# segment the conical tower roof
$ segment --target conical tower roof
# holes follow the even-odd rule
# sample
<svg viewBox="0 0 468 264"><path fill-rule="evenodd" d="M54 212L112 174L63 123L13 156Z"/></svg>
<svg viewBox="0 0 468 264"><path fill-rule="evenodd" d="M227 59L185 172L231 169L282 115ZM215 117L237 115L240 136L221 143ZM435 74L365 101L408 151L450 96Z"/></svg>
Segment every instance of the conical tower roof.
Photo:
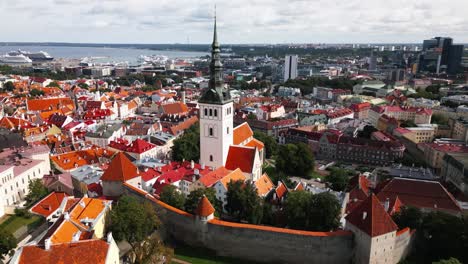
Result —
<svg viewBox="0 0 468 264"><path fill-rule="evenodd" d="M195 212L197 216L198 215L203 217L207 217L213 214L214 214L215 210L214 208L206 196L204 195L200 201L197 208Z"/></svg>

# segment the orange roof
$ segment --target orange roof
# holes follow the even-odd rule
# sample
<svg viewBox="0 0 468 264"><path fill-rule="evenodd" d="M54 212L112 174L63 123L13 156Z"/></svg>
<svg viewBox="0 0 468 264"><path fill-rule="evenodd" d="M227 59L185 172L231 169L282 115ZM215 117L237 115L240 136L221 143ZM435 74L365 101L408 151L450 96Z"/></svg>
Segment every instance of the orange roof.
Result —
<svg viewBox="0 0 468 264"><path fill-rule="evenodd" d="M255 159L256 149L254 148L238 146L230 146L225 166L227 169L232 170L239 168L244 172L251 173L252 171Z"/></svg>
<svg viewBox="0 0 468 264"><path fill-rule="evenodd" d="M256 147L260 150L261 150L265 147L264 146L263 142L260 141L254 138L248 142L248 143L244 145L250 147Z"/></svg>
<svg viewBox="0 0 468 264"><path fill-rule="evenodd" d="M78 242L58 244L59 245L52 245L49 250L45 250L44 248L33 245L27 245L22 248L18 263L21 264L33 264L56 263L86 264L90 263L97 264L105 264L106 259L109 248L109 244L105 241L101 240L87 240Z"/></svg>
<svg viewBox="0 0 468 264"><path fill-rule="evenodd" d="M99 163L99 157L110 157L114 152L97 147L95 147L85 150L73 151L58 155L51 156L51 160L57 165L61 168L65 170L69 170L86 165L96 164Z"/></svg>
<svg viewBox="0 0 468 264"><path fill-rule="evenodd" d="M302 182L299 182L294 189L296 191L303 191L304 190L304 186Z"/></svg>
<svg viewBox="0 0 468 264"><path fill-rule="evenodd" d="M197 122L198 122L198 118L197 116L193 116L189 118L178 124L174 126L170 127L170 130L171 134L176 135L178 135L179 132L189 128L191 126Z"/></svg>
<svg viewBox="0 0 468 264"><path fill-rule="evenodd" d="M133 110L131 109L137 108L138 105L135 100L131 100L128 104L128 110Z"/></svg>
<svg viewBox="0 0 468 264"><path fill-rule="evenodd" d="M268 194L274 187L274 185L269 177L265 172L258 180L254 183L256 187L258 195L260 196L264 196Z"/></svg>
<svg viewBox="0 0 468 264"><path fill-rule="evenodd" d="M69 221L68 220L64 220L50 238L52 244L57 244L71 242L73 238L74 235L81 231L78 227Z"/></svg>
<svg viewBox="0 0 468 264"><path fill-rule="evenodd" d="M82 198L79 203L77 203L70 213L70 220L77 225L78 225L86 229L88 228L81 222L84 220L94 220L108 207L105 205L111 201L89 198Z"/></svg>
<svg viewBox="0 0 468 264"><path fill-rule="evenodd" d="M119 152L113 159L104 173L101 178L102 181L117 181L124 182L128 180L132 179L138 176L138 170L136 166L129 160L123 152Z"/></svg>
<svg viewBox="0 0 468 264"><path fill-rule="evenodd" d="M195 212L197 215L205 217L212 215L215 211L214 207L212 205L206 196L203 196L199 203L198 202L198 206Z"/></svg>
<svg viewBox="0 0 468 264"><path fill-rule="evenodd" d="M64 198L67 197L67 194L60 192L52 192L47 196L37 203L31 208L31 212L46 217L50 216L53 213L59 208Z"/></svg>
<svg viewBox="0 0 468 264"><path fill-rule="evenodd" d="M71 98L65 97L61 98L46 98L27 100L27 109L30 111L48 111L56 109L60 109L62 105L72 105L74 104Z"/></svg>
<svg viewBox="0 0 468 264"><path fill-rule="evenodd" d="M219 180L225 177L226 176L230 173L230 170L226 169L223 165L215 170L210 172L209 173L204 175L199 179L202 184L206 187L210 187L216 183Z"/></svg>
<svg viewBox="0 0 468 264"><path fill-rule="evenodd" d="M372 237L379 236L391 232L398 230L397 226L378 199L373 193L355 209L348 215L346 217L346 221L350 223L363 231L368 234Z"/></svg>
<svg viewBox="0 0 468 264"><path fill-rule="evenodd" d="M253 137L253 132L247 122L245 122L235 128L234 127L233 136L233 144L235 145L239 145L248 139L252 137Z"/></svg>
<svg viewBox="0 0 468 264"><path fill-rule="evenodd" d="M175 103L165 104L161 105L162 110L164 114L182 114L188 112L188 109L187 105L182 102L173 102Z"/></svg>
<svg viewBox="0 0 468 264"><path fill-rule="evenodd" d="M226 190L228 189L227 184L232 181L240 181L238 180L244 181L247 179L240 169L236 169L226 176L219 181L222 183Z"/></svg>

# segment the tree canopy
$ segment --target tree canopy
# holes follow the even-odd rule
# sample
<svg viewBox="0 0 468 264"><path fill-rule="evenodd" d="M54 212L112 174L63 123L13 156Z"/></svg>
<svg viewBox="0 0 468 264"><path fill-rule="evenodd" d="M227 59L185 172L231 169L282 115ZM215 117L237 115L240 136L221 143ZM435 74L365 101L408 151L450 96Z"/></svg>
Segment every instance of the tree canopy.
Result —
<svg viewBox="0 0 468 264"><path fill-rule="evenodd" d="M203 188L195 190L194 190L190 192L190 193L185 200L185 205L184 203L185 211L194 214L202 197L206 196L215 209L217 211L214 213L218 214L222 213L222 203L216 197L216 193L215 189L211 188Z"/></svg>
<svg viewBox="0 0 468 264"><path fill-rule="evenodd" d="M49 192L45 186L43 184L41 179L33 179L29 181L28 187L29 191L28 193L25 197L26 203L27 205L31 205L35 203L47 195Z"/></svg>
<svg viewBox="0 0 468 264"><path fill-rule="evenodd" d="M11 251L17 247L17 242L15 237L10 233L5 230L1 229L0 230L0 259L1 261L4 257L4 255L6 255L10 253Z"/></svg>
<svg viewBox="0 0 468 264"><path fill-rule="evenodd" d="M265 156L266 158L270 158L273 156L275 156L278 150L278 144L275 138L266 134L262 132L255 131L254 134L254 138L255 138L264 143L265 149Z"/></svg>
<svg viewBox="0 0 468 264"><path fill-rule="evenodd" d="M337 199L333 194L326 192L315 195L309 192L303 191L295 191L288 194L285 204L285 213L290 227L296 229L316 231L330 231L338 228L340 224L339 219L341 207Z"/></svg>
<svg viewBox="0 0 468 264"><path fill-rule="evenodd" d="M326 182L328 183L329 187L335 191L344 191L346 188L348 184L349 180L348 174L346 170L341 168L333 168L331 172L326 178Z"/></svg>
<svg viewBox="0 0 468 264"><path fill-rule="evenodd" d="M182 193L178 191L176 187L172 185L166 185L168 186L164 186L160 195L160 200L170 205L179 209L184 210L185 201L185 197Z"/></svg>
<svg viewBox="0 0 468 264"><path fill-rule="evenodd" d="M107 220L107 229L112 232L113 237L118 241L127 241L131 246L131 253L132 263L144 264L149 263L155 263L154 260L160 259L164 256L169 255L170 251L165 248L162 242L155 233L155 230L160 227L160 221L153 206L150 202L146 201L142 203L132 196L124 196L119 199L117 204L111 211Z"/></svg>
<svg viewBox="0 0 468 264"><path fill-rule="evenodd" d="M172 147L172 156L173 160L178 161L186 160L191 161L189 160L198 161L200 158L200 138L199 123L196 123L186 130L183 135L174 141L174 145Z"/></svg>
<svg viewBox="0 0 468 264"><path fill-rule="evenodd" d="M60 88L60 85L55 81L53 81L46 86L48 87L53 87Z"/></svg>
<svg viewBox="0 0 468 264"><path fill-rule="evenodd" d="M10 92L14 90L15 88L14 84L10 81L9 81L5 83L4 82L3 88L4 90L9 91L10 91Z"/></svg>
<svg viewBox="0 0 468 264"><path fill-rule="evenodd" d="M308 177L309 173L313 171L314 167L314 157L311 150L309 146L303 143L298 143L296 144L289 144L281 145L280 144L276 161L276 168L280 171L286 174L297 176Z"/></svg>
<svg viewBox="0 0 468 264"><path fill-rule="evenodd" d="M33 88L30 92L30 95L34 97L46 94L44 92L44 91L36 89L35 87L34 90Z"/></svg>
<svg viewBox="0 0 468 264"><path fill-rule="evenodd" d="M253 183L245 183L242 181L232 181L228 183L228 189L226 197L227 201L225 206L226 210L230 216L234 218L238 221L244 220L250 223L257 224L261 223L263 215L263 203L262 199L258 196L257 192Z"/></svg>

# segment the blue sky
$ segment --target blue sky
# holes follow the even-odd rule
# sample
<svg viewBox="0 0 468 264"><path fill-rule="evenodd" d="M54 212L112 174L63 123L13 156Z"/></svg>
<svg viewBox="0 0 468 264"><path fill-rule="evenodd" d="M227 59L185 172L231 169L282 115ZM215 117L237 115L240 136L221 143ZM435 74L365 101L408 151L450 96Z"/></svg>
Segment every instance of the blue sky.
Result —
<svg viewBox="0 0 468 264"><path fill-rule="evenodd" d="M187 43L187 38L192 43L210 43L212 35L213 6L217 3L219 32L220 43L400 43L404 42L419 43L424 39L440 35L453 37L456 43L468 43L468 0L462 0L286 0L238 0L234 1L144 0L0 0L2 33L0 42L16 41L106 43Z"/></svg>

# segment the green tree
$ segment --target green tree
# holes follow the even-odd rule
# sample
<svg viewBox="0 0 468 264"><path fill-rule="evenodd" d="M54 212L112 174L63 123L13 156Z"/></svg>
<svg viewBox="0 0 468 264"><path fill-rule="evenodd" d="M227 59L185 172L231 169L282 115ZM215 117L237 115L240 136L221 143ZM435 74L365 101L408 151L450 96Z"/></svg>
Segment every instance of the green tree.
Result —
<svg viewBox="0 0 468 264"><path fill-rule="evenodd" d="M253 113L249 113L247 116L247 119L252 120L257 120L257 116Z"/></svg>
<svg viewBox="0 0 468 264"><path fill-rule="evenodd" d="M144 264L154 263L152 260L159 258L164 254L169 254L163 247L162 241L153 233L160 227L160 221L152 204L146 201L142 203L134 197L128 196L124 196L119 199L117 204L110 213L107 220L107 229L112 232L114 238L118 241L127 241L131 247L130 255L133 263Z"/></svg>
<svg viewBox="0 0 468 264"><path fill-rule="evenodd" d="M53 81L46 86L48 87L53 87L60 88L60 85L57 83L59 82Z"/></svg>
<svg viewBox="0 0 468 264"><path fill-rule="evenodd" d="M1 229L0 230L0 260L3 260L4 256L8 254L17 247L17 242L15 237L10 233L5 230Z"/></svg>
<svg viewBox="0 0 468 264"><path fill-rule="evenodd" d="M45 94L44 91L36 89L35 87L34 90L33 88L30 92L30 95L34 97L43 95Z"/></svg>
<svg viewBox="0 0 468 264"><path fill-rule="evenodd" d="M312 197L312 193L304 191L297 191L289 193L285 202L285 212L287 219L288 226L294 229L299 229L304 230L308 229L310 225L309 221L309 217L308 210L309 210Z"/></svg>
<svg viewBox="0 0 468 264"><path fill-rule="evenodd" d="M194 214L196 209L197 209L199 202L203 196L206 196L211 203L214 207L217 215L221 214L223 210L222 209L222 202L217 199L216 197L216 193L215 189L211 188L203 188L195 190L194 190L190 192L190 193L185 200L185 211Z"/></svg>
<svg viewBox="0 0 468 264"><path fill-rule="evenodd" d="M3 88L4 90L12 92L10 91L14 91L15 87L13 83L11 81L7 81L9 82L4 83Z"/></svg>
<svg viewBox="0 0 468 264"><path fill-rule="evenodd" d="M88 90L89 89L89 85L86 83L79 83L78 85L80 88Z"/></svg>
<svg viewBox="0 0 468 264"><path fill-rule="evenodd" d="M179 209L184 210L185 198L185 197L182 193L178 191L176 187L172 185L167 185L165 186L164 186L160 195L160 200L170 205Z"/></svg>
<svg viewBox="0 0 468 264"><path fill-rule="evenodd" d="M372 133L378 131L374 126L370 125L366 125L361 132L360 130L359 133L359 137L370 139Z"/></svg>
<svg viewBox="0 0 468 264"><path fill-rule="evenodd" d="M326 177L326 181L332 190L340 192L345 190L348 184L349 180L348 174L346 170L341 168L333 168L330 174Z"/></svg>
<svg viewBox="0 0 468 264"><path fill-rule="evenodd" d="M276 169L286 174L297 176L308 177L309 173L313 171L314 167L314 158L309 146L303 143L299 143L295 144L290 144L280 145L276 161Z"/></svg>
<svg viewBox="0 0 468 264"><path fill-rule="evenodd" d="M444 125L448 125L448 117L445 116L440 114L433 114L431 118L431 123L433 124Z"/></svg>
<svg viewBox="0 0 468 264"><path fill-rule="evenodd" d="M285 213L288 221L288 225L292 228L297 229L317 231L329 231L338 228L340 224L339 219L341 207L336 197L332 193L327 192L314 195L311 193L304 191L295 191L288 194L285 204Z"/></svg>
<svg viewBox="0 0 468 264"><path fill-rule="evenodd" d="M266 134L262 132L255 131L254 134L254 138L255 138L264 143L265 149L265 156L266 158L270 158L276 154L278 150L278 144L275 138Z"/></svg>
<svg viewBox="0 0 468 264"><path fill-rule="evenodd" d="M41 179L32 179L34 180L29 180L28 187L29 191L27 195L25 197L26 203L28 206L33 204L35 203L47 195L49 192L45 186L43 184Z"/></svg>
<svg viewBox="0 0 468 264"><path fill-rule="evenodd" d="M257 192L253 183L246 183L242 181L232 181L228 183L228 190L226 196L226 210L230 216L235 218L238 221L245 220L250 223L257 224L261 223L263 214L263 206L261 198L258 196Z"/></svg>
<svg viewBox="0 0 468 264"><path fill-rule="evenodd" d="M412 229L419 229L422 223L423 218L423 214L419 208L409 206L409 207L405 206L401 208L399 212L395 213L392 217L394 221L401 229L404 228L408 227Z"/></svg>
<svg viewBox="0 0 468 264"><path fill-rule="evenodd" d="M198 161L200 158L200 136L199 125L200 124L196 123L186 130L182 136L175 140L174 139L174 144L172 148L172 157L174 161L191 160Z"/></svg>

